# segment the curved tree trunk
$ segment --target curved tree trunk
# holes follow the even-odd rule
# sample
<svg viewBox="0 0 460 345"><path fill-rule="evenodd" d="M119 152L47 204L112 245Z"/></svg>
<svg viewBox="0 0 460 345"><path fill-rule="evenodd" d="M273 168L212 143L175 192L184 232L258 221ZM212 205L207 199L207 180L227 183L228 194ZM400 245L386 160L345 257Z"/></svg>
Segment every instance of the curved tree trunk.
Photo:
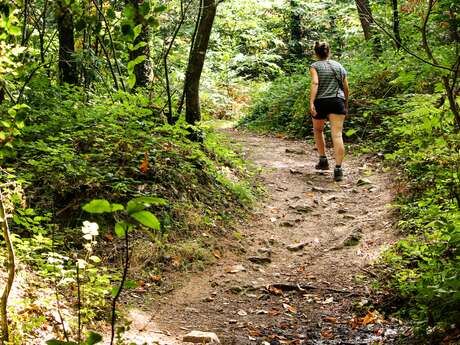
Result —
<svg viewBox="0 0 460 345"><path fill-rule="evenodd" d="M356 4L361 24L366 41L367 41L371 39L373 35L372 24L372 14L370 6L368 0L356 0Z"/></svg>
<svg viewBox="0 0 460 345"><path fill-rule="evenodd" d="M217 4L216 0L202 0L202 10L199 20L195 42L192 48L186 73L185 82L186 116L187 123L194 124L201 119L199 92L200 79L204 63L206 52L207 51L213 23L216 14Z"/></svg>
<svg viewBox="0 0 460 345"><path fill-rule="evenodd" d="M59 78L61 83L78 84L77 64L74 56L75 52L74 26L73 15L70 8L61 1L57 1L56 17L59 35Z"/></svg>

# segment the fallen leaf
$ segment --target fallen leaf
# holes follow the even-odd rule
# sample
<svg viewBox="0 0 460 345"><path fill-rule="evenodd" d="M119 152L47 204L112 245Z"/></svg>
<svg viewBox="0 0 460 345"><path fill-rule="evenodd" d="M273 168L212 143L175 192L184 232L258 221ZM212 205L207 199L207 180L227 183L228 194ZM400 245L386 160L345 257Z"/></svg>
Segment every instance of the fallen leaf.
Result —
<svg viewBox="0 0 460 345"><path fill-rule="evenodd" d="M260 331L253 329L255 330L249 330L249 334L253 337L258 337L262 336L262 333Z"/></svg>
<svg viewBox="0 0 460 345"><path fill-rule="evenodd" d="M321 337L326 339L330 339L334 337L332 330L328 329L324 329L326 330L322 330L320 334L321 334Z"/></svg>
<svg viewBox="0 0 460 345"><path fill-rule="evenodd" d="M283 291L282 290L272 286L269 286L268 289L269 292L273 294L278 296L283 295Z"/></svg>
<svg viewBox="0 0 460 345"><path fill-rule="evenodd" d="M145 174L148 171L149 167L148 154L146 151L144 154L144 159L140 166L139 170L143 173Z"/></svg>
<svg viewBox="0 0 460 345"><path fill-rule="evenodd" d="M112 234L110 233L106 233L104 236L105 240L109 241L113 241L114 238Z"/></svg>
<svg viewBox="0 0 460 345"><path fill-rule="evenodd" d="M297 309L293 306L291 306L285 303L283 303L283 306L286 311L287 309L287 311L292 313L295 314L297 313Z"/></svg>
<svg viewBox="0 0 460 345"><path fill-rule="evenodd" d="M354 316L351 320L351 328L354 330L360 326L360 322L359 318L355 317Z"/></svg>
<svg viewBox="0 0 460 345"><path fill-rule="evenodd" d="M175 256L172 261L173 266L177 268L180 267L182 259L180 256Z"/></svg>
<svg viewBox="0 0 460 345"><path fill-rule="evenodd" d="M337 321L337 319L335 317L327 316L323 318L324 323L325 322L332 323L336 323Z"/></svg>
<svg viewBox="0 0 460 345"><path fill-rule="evenodd" d="M246 311L242 310L240 310L236 313L240 316L247 316L248 315Z"/></svg>
<svg viewBox="0 0 460 345"><path fill-rule="evenodd" d="M280 314L279 310L278 310L274 308L272 309L268 312L268 315L273 317L278 315Z"/></svg>
<svg viewBox="0 0 460 345"><path fill-rule="evenodd" d="M363 325L374 324L376 322L377 318L377 316L373 313L370 310L367 315L363 318L362 323Z"/></svg>
<svg viewBox="0 0 460 345"><path fill-rule="evenodd" d="M215 256L217 259L221 259L221 257L220 253L216 250L217 251L213 251L214 258Z"/></svg>
<svg viewBox="0 0 460 345"><path fill-rule="evenodd" d="M162 280L160 279L162 279L160 275L150 275L150 277L153 282L158 282Z"/></svg>
<svg viewBox="0 0 460 345"><path fill-rule="evenodd" d="M329 304L333 303L333 297L330 297L328 298L321 303L323 304Z"/></svg>

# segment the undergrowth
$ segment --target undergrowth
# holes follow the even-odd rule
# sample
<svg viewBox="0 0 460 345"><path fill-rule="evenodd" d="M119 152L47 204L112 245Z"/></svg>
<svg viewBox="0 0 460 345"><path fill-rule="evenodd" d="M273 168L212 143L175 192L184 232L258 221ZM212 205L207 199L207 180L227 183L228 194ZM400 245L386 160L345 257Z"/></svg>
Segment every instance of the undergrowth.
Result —
<svg viewBox="0 0 460 345"><path fill-rule="evenodd" d="M4 159L1 175L3 186L15 185L17 190L11 193L11 229L18 258L35 272L28 283L57 289L64 297L66 308L77 308L76 289L79 284L85 289L82 307L78 308L83 321L95 323L106 317L108 310L107 298L120 277L117 254L122 243L117 237L112 216L105 214L88 215L81 206L94 199L104 199L122 206L135 197L157 197L166 201L150 208L161 224L161 231L148 234L148 230L134 234L132 247L133 269L130 274L133 281L150 281L154 287L163 284L165 272L200 269L213 260L217 246L214 238L230 235L227 231L235 220L242 218L255 199L256 172L250 170L224 137L208 128L201 128L205 137L202 143L188 140L189 127L182 122L174 126L166 125L149 99L141 94L116 93L100 96L97 92L89 94L78 88L37 84L27 96L28 108L23 108L25 125L15 139L14 150L3 151ZM82 223L87 220L96 221L100 225L98 236L89 254L86 241L82 237ZM16 343L27 342L29 323L18 316L17 324L23 325L14 334ZM52 324L57 322L46 309L56 307L49 300L37 313ZM85 269L80 284L76 280L76 262ZM34 312L24 312L24 316L30 317ZM9 116L7 111L1 111L2 116ZM73 328L76 321L71 317Z"/></svg>

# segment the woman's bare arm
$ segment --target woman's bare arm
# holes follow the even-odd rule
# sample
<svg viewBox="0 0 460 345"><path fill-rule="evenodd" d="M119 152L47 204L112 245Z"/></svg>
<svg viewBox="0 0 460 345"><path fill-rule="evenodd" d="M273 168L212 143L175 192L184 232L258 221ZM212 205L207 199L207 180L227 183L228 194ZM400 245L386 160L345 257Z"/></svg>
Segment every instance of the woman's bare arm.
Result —
<svg viewBox="0 0 460 345"><path fill-rule="evenodd" d="M314 104L314 101L316 97L318 89L319 81L318 74L315 68L310 68L311 81L310 90L310 113L314 118L317 114Z"/></svg>

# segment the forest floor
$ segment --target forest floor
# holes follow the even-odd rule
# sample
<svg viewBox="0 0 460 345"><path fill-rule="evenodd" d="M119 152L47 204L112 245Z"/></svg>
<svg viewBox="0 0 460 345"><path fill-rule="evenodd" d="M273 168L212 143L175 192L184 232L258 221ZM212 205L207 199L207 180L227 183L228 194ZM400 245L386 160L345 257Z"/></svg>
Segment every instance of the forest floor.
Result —
<svg viewBox="0 0 460 345"><path fill-rule="evenodd" d="M411 331L396 319L386 319L370 307L374 298L371 286L373 269L370 265L385 248L397 241L398 235L393 225L395 218L390 206L395 194L391 173L385 172L380 162L371 157L347 155L344 166L345 178L340 184L332 180L332 171L321 172L314 169L318 157L312 146L303 142L253 134L227 129L226 134L239 144L245 157L262 169L261 178L268 195L238 230L238 251L231 245L218 261L201 272L179 276L180 286L160 298L146 295L129 313L133 322L126 336L132 341L154 344L183 344L182 336L193 330L214 332L223 344L243 345L248 344L394 344L397 338Z"/></svg>

